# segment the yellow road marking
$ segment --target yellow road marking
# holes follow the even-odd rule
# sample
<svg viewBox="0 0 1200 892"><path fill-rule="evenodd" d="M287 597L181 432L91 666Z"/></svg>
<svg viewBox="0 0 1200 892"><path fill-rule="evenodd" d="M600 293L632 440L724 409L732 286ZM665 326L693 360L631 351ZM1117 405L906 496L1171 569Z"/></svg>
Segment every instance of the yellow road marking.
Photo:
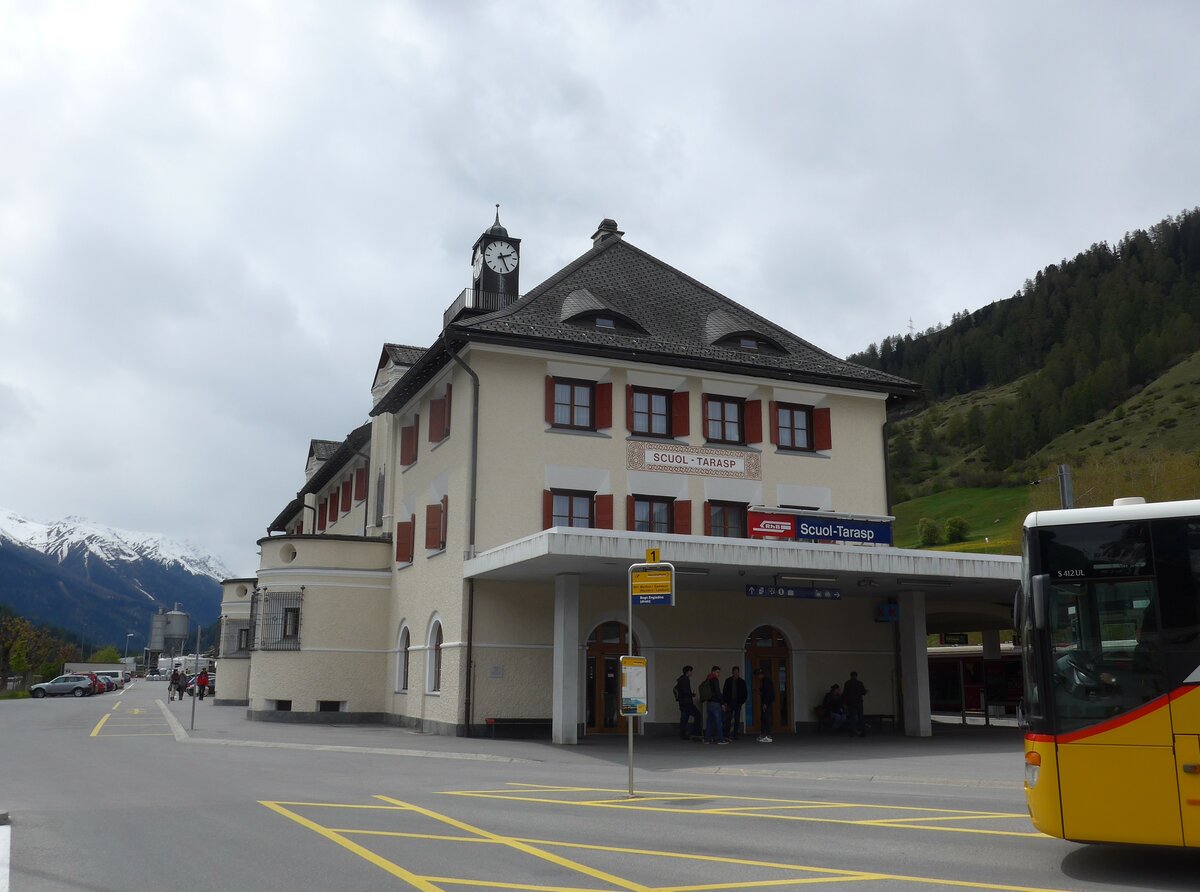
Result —
<svg viewBox="0 0 1200 892"><path fill-rule="evenodd" d="M585 800L527 795L523 790L443 791L447 795L560 805L623 809L657 813L725 816L858 826L875 826L887 828L1030 838L1046 838L1041 832L962 827L928 826L916 822L920 821L1026 819L1025 813L973 812L969 811L859 803L835 803L816 801L722 795L679 795L656 791L644 799L624 800L609 799ZM782 812L852 808L908 813L904 818L835 818ZM685 802L689 800L726 800L764 803L756 806L721 806L710 808L667 807L662 805L640 805L645 801L659 801L663 799ZM535 785L515 784L532 792L585 792L608 793L616 791L604 788L539 788Z"/></svg>
<svg viewBox="0 0 1200 892"><path fill-rule="evenodd" d="M111 712L103 715L97 724L93 729L90 735L92 737L96 737L103 726L111 715Z"/></svg>
<svg viewBox="0 0 1200 892"><path fill-rule="evenodd" d="M364 847L333 832L273 802L260 801L260 804L284 816L353 852L388 873L408 882L416 888L425 892L442 892L437 887L422 878L379 856Z"/></svg>
<svg viewBox="0 0 1200 892"><path fill-rule="evenodd" d="M488 843L502 845L621 888L646 892L713 892L823 883L886 881L953 888L996 890L1000 892L1062 892L1053 889L940 878L850 870L728 857L552 840L512 837L490 832L427 809L386 796L376 796L390 805L384 810L407 811L448 825L473 835L463 836L372 830L335 829L324 827L285 808L281 803L262 801L261 804L354 852L389 873L406 880L418 889L440 892L438 884L540 892L596 892L585 888L436 876L418 876L345 838L343 833L455 842ZM550 853L545 848L575 849L613 854L621 854L801 872L809 875L717 883L653 887L644 886ZM374 808L357 804L305 803L313 807L342 808Z"/></svg>
<svg viewBox="0 0 1200 892"><path fill-rule="evenodd" d="M121 706L120 702L119 702L115 704L114 705L111 711L116 711Z"/></svg>
<svg viewBox="0 0 1200 892"><path fill-rule="evenodd" d="M105 733L103 736L107 738L116 737L143 736L175 736L169 732L139 732L137 733Z"/></svg>
<svg viewBox="0 0 1200 892"><path fill-rule="evenodd" d="M501 842L519 851L568 869L634 892L650 892L649 887L544 851L517 840L476 827L410 803L405 803L386 796L376 796L376 798L394 805L401 805L413 811L467 832L476 834L481 837Z"/></svg>

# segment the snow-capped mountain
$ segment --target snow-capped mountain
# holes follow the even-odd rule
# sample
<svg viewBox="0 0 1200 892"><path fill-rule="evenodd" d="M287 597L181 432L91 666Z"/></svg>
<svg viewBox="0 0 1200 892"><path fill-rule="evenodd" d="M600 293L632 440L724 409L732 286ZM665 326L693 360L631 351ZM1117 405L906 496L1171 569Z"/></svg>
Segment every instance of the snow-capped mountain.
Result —
<svg viewBox="0 0 1200 892"><path fill-rule="evenodd" d="M81 550L104 562L130 562L150 559L168 567L177 566L195 575L208 576L218 581L233 576L218 558L189 543L181 543L160 534L124 530L95 523L77 516L70 516L50 524L44 524L28 519L0 507L0 537L56 558L61 562Z"/></svg>
<svg viewBox="0 0 1200 892"><path fill-rule="evenodd" d="M169 610L178 602L197 625L208 626L218 617L221 594L218 580L232 576L219 559L191 545L157 534L120 530L72 516L47 525L0 508L0 602L27 618L84 635L88 640L125 645L127 632L134 631L144 636L134 646L145 643L152 615L161 607Z"/></svg>

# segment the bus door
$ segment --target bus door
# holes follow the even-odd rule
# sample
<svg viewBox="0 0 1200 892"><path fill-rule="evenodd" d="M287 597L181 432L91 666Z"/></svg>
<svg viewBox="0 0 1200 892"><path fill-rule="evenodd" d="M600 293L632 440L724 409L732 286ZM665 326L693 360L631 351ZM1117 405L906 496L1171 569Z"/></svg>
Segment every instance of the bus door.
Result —
<svg viewBox="0 0 1200 892"><path fill-rule="evenodd" d="M1081 841L1115 841L1161 845L1182 845L1179 791L1170 711L1166 696L1158 693L1158 679L1140 663L1145 658L1135 653L1144 613L1153 599L1154 582L1143 580L1068 583L1051 586L1050 628L1055 647L1052 657L1053 691L1058 728L1057 751L1064 837Z"/></svg>

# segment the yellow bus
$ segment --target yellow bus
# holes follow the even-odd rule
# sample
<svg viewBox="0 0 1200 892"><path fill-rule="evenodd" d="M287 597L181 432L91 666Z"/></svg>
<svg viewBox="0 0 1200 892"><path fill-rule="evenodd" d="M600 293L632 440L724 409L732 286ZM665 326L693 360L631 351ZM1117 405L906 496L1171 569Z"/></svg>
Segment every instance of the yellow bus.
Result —
<svg viewBox="0 0 1200 892"><path fill-rule="evenodd" d="M1048 835L1081 842L1108 842L1200 847L1200 500L1148 504L1141 498L1116 500L1114 506L1034 512L1024 522L1022 587L1015 606L1014 624L1021 631L1023 670L1022 724L1025 730L1025 792L1033 825Z"/></svg>

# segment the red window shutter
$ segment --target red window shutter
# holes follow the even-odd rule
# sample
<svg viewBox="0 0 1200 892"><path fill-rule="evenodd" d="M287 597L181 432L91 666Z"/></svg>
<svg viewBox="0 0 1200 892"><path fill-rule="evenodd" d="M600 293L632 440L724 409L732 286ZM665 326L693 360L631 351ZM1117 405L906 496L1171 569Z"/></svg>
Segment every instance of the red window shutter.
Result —
<svg viewBox="0 0 1200 892"><path fill-rule="evenodd" d="M415 417L413 424L401 429L401 455L400 460L402 465L407 466L412 465L416 460L417 419Z"/></svg>
<svg viewBox="0 0 1200 892"><path fill-rule="evenodd" d="M445 438L443 430L445 422L445 401L442 399L435 399L430 401L430 417L428 427L428 441L435 444Z"/></svg>
<svg viewBox="0 0 1200 892"><path fill-rule="evenodd" d="M595 426L597 430L612 428L612 382L603 382L597 384L595 388L596 398L596 422Z"/></svg>
<svg viewBox="0 0 1200 892"><path fill-rule="evenodd" d="M779 446L779 422L777 405L776 401L771 400L768 405L769 420L768 418L770 442L774 446Z"/></svg>
<svg viewBox="0 0 1200 892"><path fill-rule="evenodd" d="M553 425L555 418L555 382L553 376L546 376L545 383L545 420L548 425Z"/></svg>
<svg viewBox="0 0 1200 892"><path fill-rule="evenodd" d="M746 444L762 443L762 415L761 400L748 400L744 405Z"/></svg>
<svg viewBox="0 0 1200 892"><path fill-rule="evenodd" d="M354 494L355 501L361 501L365 499L367 494L367 482L368 468L364 466L357 469L355 473Z"/></svg>
<svg viewBox="0 0 1200 892"><path fill-rule="evenodd" d="M340 504L339 495L339 490L336 486L330 493L328 501L329 502L328 513L328 521L330 525L334 524L339 518L339 508Z"/></svg>
<svg viewBox="0 0 1200 892"><path fill-rule="evenodd" d="M627 498L627 511L626 530L634 532L636 523L635 512L635 497L630 494Z"/></svg>
<svg viewBox="0 0 1200 892"><path fill-rule="evenodd" d="M677 534L690 535L692 530L691 500L676 500L673 504L673 532Z"/></svg>
<svg viewBox="0 0 1200 892"><path fill-rule="evenodd" d="M413 523L409 521L396 523L396 561L400 563L408 563L413 561Z"/></svg>
<svg viewBox="0 0 1200 892"><path fill-rule="evenodd" d="M341 512L346 513L350 511L352 502L352 481L348 477L343 483L341 489Z"/></svg>
<svg viewBox="0 0 1200 892"><path fill-rule="evenodd" d="M710 503L706 500L703 504L703 528L705 536L712 536L712 520Z"/></svg>
<svg viewBox="0 0 1200 892"><path fill-rule="evenodd" d="M543 490L543 529L550 529L553 525L553 495L551 490Z"/></svg>
<svg viewBox="0 0 1200 892"><path fill-rule="evenodd" d="M826 408L813 409L813 427L814 449L819 450L832 450L830 409Z"/></svg>
<svg viewBox="0 0 1200 892"><path fill-rule="evenodd" d="M633 401L633 386L628 384L625 389L626 393L626 428L628 432L633 432L633 416L634 412Z"/></svg>
<svg viewBox="0 0 1200 892"><path fill-rule="evenodd" d="M613 529L614 523L613 513L614 507L612 494L595 495L594 505L595 527L599 529Z"/></svg>
<svg viewBox="0 0 1200 892"><path fill-rule="evenodd" d="M323 499L318 506L317 527L317 531L320 532L325 530L327 523L327 507L326 503Z"/></svg>
<svg viewBox="0 0 1200 892"><path fill-rule="evenodd" d="M688 436L690 432L690 391L672 393L672 437Z"/></svg>
<svg viewBox="0 0 1200 892"><path fill-rule="evenodd" d="M438 551L442 546L441 539L441 524L442 504L426 505L425 548Z"/></svg>

